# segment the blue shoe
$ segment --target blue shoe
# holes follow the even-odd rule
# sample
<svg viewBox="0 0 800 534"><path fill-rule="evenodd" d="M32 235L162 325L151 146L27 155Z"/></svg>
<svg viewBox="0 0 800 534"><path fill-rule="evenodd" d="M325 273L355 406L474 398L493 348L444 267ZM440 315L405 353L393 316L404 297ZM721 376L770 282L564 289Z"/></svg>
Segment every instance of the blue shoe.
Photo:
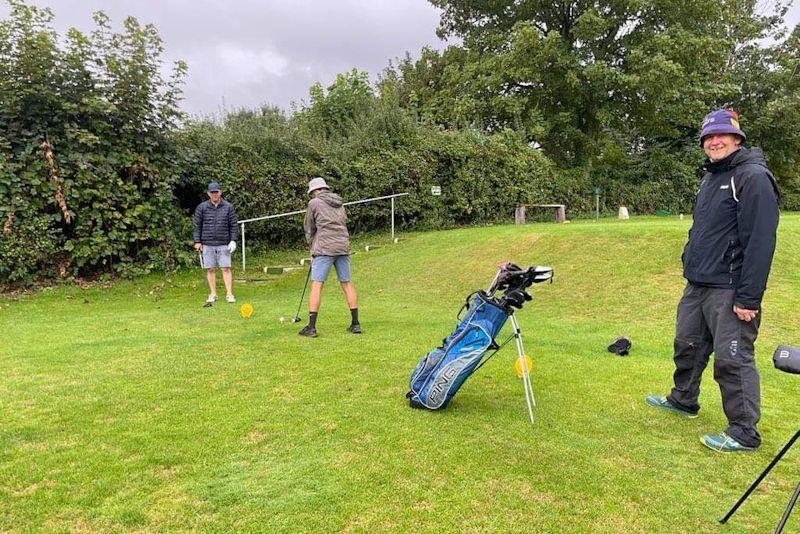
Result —
<svg viewBox="0 0 800 534"><path fill-rule="evenodd" d="M688 418L694 418L699 417L697 413L688 411L680 408L672 404L665 396L650 395L645 398L646 404L653 407L669 411Z"/></svg>
<svg viewBox="0 0 800 534"><path fill-rule="evenodd" d="M701 436L701 442L707 447L717 452L725 453L732 452L750 452L755 451L758 447L749 447L741 444L733 438L728 435L724 432L714 435L705 435Z"/></svg>

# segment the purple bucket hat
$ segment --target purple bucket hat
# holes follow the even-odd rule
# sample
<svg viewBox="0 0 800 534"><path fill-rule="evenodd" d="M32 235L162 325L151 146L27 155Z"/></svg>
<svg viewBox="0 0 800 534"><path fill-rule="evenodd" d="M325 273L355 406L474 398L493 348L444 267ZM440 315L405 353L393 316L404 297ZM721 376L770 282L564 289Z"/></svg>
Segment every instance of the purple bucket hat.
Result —
<svg viewBox="0 0 800 534"><path fill-rule="evenodd" d="M730 109L718 109L707 114L704 119L701 127L700 140L701 146L705 137L709 135L718 134L732 134L739 135L743 140L746 139L746 134L740 129L738 120L739 116L737 112Z"/></svg>

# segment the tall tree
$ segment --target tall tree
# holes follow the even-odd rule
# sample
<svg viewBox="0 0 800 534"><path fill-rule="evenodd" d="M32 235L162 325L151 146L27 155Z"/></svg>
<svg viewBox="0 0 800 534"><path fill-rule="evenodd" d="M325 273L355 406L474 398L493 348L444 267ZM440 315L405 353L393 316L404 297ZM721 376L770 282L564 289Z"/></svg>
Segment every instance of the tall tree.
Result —
<svg viewBox="0 0 800 534"><path fill-rule="evenodd" d="M709 107L744 102L747 79L739 65L743 51L770 50L761 44L766 39L780 40L780 23L787 7L781 0L762 6L751 0L720 3L691 0L678 3L661 0L563 0L555 3L538 0L429 0L443 11L438 34L462 39L467 59L459 72L463 74L455 83L463 100L485 105L470 105L477 126L490 129L505 125L524 130L530 141L538 144L555 160L566 166L589 166L610 147L623 145L625 150L634 152L656 143L684 143L695 134L697 121Z"/></svg>

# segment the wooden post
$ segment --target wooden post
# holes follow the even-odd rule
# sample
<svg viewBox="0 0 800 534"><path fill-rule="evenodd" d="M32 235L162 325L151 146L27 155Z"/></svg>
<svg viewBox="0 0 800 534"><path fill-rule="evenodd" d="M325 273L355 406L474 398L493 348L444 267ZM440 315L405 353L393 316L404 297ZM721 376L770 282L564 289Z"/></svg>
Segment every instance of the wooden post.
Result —
<svg viewBox="0 0 800 534"><path fill-rule="evenodd" d="M565 205L561 205L557 207L556 216L556 222L559 223L563 223L566 221L565 210Z"/></svg>
<svg viewBox="0 0 800 534"><path fill-rule="evenodd" d="M525 206L523 205L518 205L515 209L515 224L525 224Z"/></svg>

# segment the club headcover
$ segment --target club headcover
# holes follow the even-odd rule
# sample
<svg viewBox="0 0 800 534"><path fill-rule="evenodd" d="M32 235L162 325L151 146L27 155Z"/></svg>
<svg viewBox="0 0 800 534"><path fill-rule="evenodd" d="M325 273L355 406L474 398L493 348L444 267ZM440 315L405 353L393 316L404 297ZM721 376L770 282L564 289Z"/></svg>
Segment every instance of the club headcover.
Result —
<svg viewBox="0 0 800 534"><path fill-rule="evenodd" d="M786 345L781 345L777 347L773 357L774 366L778 369L782 371L794 374L800 374L800 348L793 347Z"/></svg>
<svg viewBox="0 0 800 534"><path fill-rule="evenodd" d="M629 337L622 336L614 340L608 347L608 351L621 356L627 356L632 346L632 343Z"/></svg>

